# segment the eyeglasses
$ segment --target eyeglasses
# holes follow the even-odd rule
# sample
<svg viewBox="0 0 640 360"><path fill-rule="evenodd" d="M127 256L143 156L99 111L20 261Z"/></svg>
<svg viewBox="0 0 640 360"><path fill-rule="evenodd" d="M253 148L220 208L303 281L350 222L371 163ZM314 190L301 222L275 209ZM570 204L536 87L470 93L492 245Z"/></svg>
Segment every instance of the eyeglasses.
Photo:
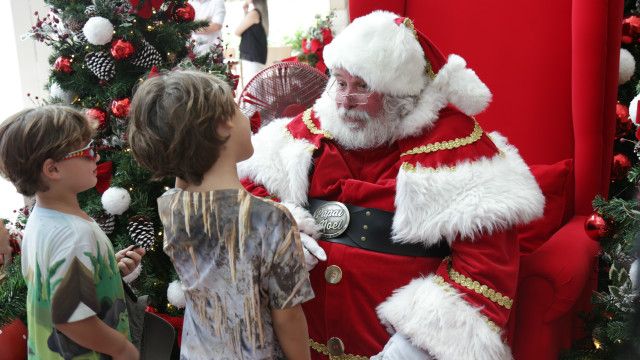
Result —
<svg viewBox="0 0 640 360"><path fill-rule="evenodd" d="M336 95L335 101L339 104L345 104L349 99L349 103L355 105L364 105L368 103L369 99L373 93L369 88L365 85L360 86L359 92L355 93L349 93L346 85L339 83L336 79L329 85L329 89L335 91Z"/></svg>
<svg viewBox="0 0 640 360"><path fill-rule="evenodd" d="M74 151L70 152L63 157L63 160L66 160L76 158L86 158L94 161L97 157L97 150L92 139L88 144L88 145L81 149Z"/></svg>

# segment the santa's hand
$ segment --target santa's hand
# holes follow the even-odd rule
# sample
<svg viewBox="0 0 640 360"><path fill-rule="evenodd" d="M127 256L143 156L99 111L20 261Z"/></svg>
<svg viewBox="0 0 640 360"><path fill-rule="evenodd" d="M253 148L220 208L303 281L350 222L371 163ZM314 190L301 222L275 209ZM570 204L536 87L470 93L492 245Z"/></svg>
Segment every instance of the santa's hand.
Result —
<svg viewBox="0 0 640 360"><path fill-rule="evenodd" d="M327 257L325 252L313 238L306 234L301 232L300 236L303 247L305 262L306 267L307 271L311 271L315 267L319 260L326 261Z"/></svg>
<svg viewBox="0 0 640 360"><path fill-rule="evenodd" d="M395 333L389 340L382 351L378 354L370 358L372 360L433 360L434 358L428 353L412 344L407 338L399 333Z"/></svg>

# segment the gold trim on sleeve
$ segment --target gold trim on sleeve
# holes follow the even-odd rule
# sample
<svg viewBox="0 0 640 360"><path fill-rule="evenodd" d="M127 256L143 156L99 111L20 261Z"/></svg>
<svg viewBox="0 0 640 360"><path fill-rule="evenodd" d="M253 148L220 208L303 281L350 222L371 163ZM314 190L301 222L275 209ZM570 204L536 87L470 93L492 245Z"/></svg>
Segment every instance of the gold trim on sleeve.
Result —
<svg viewBox="0 0 640 360"><path fill-rule="evenodd" d="M323 344L317 342L312 339L309 339L309 344L310 348L321 354L328 356L330 360L368 360L370 357L349 354L339 355L330 355L329 351L327 346Z"/></svg>
<svg viewBox="0 0 640 360"><path fill-rule="evenodd" d="M513 303L513 299L510 298L493 289L470 278L465 276L453 269L450 260L448 263L448 272L449 276L453 281L462 286L479 294L505 308L511 310Z"/></svg>
<svg viewBox="0 0 640 360"><path fill-rule="evenodd" d="M480 139L483 133L483 131L478 122L474 120L474 127L472 132L469 136L462 138L457 138L453 140L438 142L416 147L401 154L400 157L404 156L425 153L429 153L438 151L443 150L448 150L453 149L472 144Z"/></svg>
<svg viewBox="0 0 640 360"><path fill-rule="evenodd" d="M303 114L302 119L303 123L307 126L308 130L313 134L320 135L322 135L328 139L332 139L333 138L331 134L327 131L318 129L311 119L311 116L312 108L308 108L310 109L305 110Z"/></svg>

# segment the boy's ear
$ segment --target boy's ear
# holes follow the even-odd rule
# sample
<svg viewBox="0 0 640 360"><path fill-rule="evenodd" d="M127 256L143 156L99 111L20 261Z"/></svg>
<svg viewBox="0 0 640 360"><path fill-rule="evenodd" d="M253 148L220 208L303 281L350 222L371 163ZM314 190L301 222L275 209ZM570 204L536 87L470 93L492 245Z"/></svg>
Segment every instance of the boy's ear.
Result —
<svg viewBox="0 0 640 360"><path fill-rule="evenodd" d="M225 121L218 124L217 129L218 135L225 138L231 134L231 130L233 129L234 125L232 119L230 119Z"/></svg>
<svg viewBox="0 0 640 360"><path fill-rule="evenodd" d="M55 180L60 178L61 174L60 175L60 171L58 168L58 163L56 162L52 159L46 159L43 164L42 169L42 173L45 179L50 180Z"/></svg>

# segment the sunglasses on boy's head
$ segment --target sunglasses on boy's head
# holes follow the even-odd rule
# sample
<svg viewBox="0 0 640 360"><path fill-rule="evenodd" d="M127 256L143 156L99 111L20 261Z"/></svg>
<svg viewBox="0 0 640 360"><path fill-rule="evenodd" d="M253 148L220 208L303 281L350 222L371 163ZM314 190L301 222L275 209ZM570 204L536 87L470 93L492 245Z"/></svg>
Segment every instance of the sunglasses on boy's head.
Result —
<svg viewBox="0 0 640 360"><path fill-rule="evenodd" d="M74 158L87 158L91 160L95 160L97 156L97 151L93 140L91 140L88 144L88 145L81 149L74 151L70 152L64 156L63 160L66 160Z"/></svg>

